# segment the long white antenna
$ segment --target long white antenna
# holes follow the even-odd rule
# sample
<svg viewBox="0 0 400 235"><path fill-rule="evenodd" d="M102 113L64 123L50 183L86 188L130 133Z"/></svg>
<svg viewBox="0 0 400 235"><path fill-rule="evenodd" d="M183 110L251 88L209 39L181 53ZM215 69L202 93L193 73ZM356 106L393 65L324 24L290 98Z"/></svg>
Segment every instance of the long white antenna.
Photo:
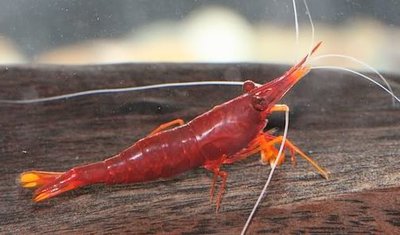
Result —
<svg viewBox="0 0 400 235"><path fill-rule="evenodd" d="M20 100L10 100L0 99L0 103L13 104L27 104L45 102L53 101L78 97L83 96L102 94L115 93L129 92L134 91L140 91L152 89L168 88L175 87L201 86L216 85L220 85L241 86L245 82L237 81L199 81L197 82L191 82L169 83L159 84L143 86L133 87L120 88L108 89L100 89L90 90L79 92L61 95L41 98Z"/></svg>
<svg viewBox="0 0 400 235"><path fill-rule="evenodd" d="M311 14L309 10L308 5L306 1L307 0L303 0L306 10L306 13L308 17L310 23L311 29L311 41L310 46L308 51L309 51L307 56L307 60L311 55L312 49L314 45L315 35L315 31L314 24L312 19Z"/></svg>
<svg viewBox="0 0 400 235"><path fill-rule="evenodd" d="M241 235L245 234L253 217L255 212L259 205L262 199L265 195L267 189L269 185L278 162L280 161L287 136L289 123L289 110L285 110L285 124L283 136L281 144L279 150L278 155L272 166L267 180L255 204L241 232Z"/></svg>
<svg viewBox="0 0 400 235"><path fill-rule="evenodd" d="M350 69L337 66L315 66L311 67L312 70L319 69L333 69L345 71L355 74L373 83L382 89L393 97L393 99L397 100L400 104L400 98L398 97L391 91L387 88L382 85L371 78L361 73Z"/></svg>
<svg viewBox="0 0 400 235"><path fill-rule="evenodd" d="M375 68L368 64L360 60L350 56L338 54L324 54L326 55L321 55L313 57L310 61L311 62L321 59L326 58L342 58L350 60L361 65L370 70L374 73L380 77L380 78L385 84L392 94L394 94L394 93L390 85L381 73L375 69ZM395 104L395 99L396 98L392 97L392 102L394 106Z"/></svg>
<svg viewBox="0 0 400 235"><path fill-rule="evenodd" d="M300 44L299 43L299 26L297 13L296 0L292 0L293 9L294 13L295 29L296 41L296 45Z"/></svg>
<svg viewBox="0 0 400 235"><path fill-rule="evenodd" d="M297 13L296 0L292 0L292 3L294 15L295 31L295 44L296 48L299 48L299 28L298 17ZM299 57L299 52L297 49L296 51L296 59L297 61L300 56Z"/></svg>

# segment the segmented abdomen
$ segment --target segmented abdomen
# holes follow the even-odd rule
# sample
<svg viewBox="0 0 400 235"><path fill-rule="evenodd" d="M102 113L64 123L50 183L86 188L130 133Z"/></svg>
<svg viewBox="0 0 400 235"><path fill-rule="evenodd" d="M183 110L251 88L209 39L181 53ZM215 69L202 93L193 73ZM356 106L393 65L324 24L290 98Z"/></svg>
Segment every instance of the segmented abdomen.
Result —
<svg viewBox="0 0 400 235"><path fill-rule="evenodd" d="M200 166L204 163L204 159L197 146L196 140L190 130L190 126L185 125L181 127L145 138L140 140L130 147L112 158L105 160L105 165L107 166L110 177L107 183L129 183L149 181L161 178L167 178Z"/></svg>

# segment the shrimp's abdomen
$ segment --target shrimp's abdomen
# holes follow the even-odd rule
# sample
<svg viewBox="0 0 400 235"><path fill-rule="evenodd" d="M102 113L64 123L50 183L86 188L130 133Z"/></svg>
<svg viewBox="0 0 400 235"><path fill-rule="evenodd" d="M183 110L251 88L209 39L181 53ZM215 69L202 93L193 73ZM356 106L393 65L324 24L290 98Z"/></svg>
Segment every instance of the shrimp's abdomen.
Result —
<svg viewBox="0 0 400 235"><path fill-rule="evenodd" d="M168 178L197 167L201 166L205 160L201 152L197 146L196 140L190 130L190 126L187 125L160 133L143 139L139 141L132 146L115 156L104 161L108 172L111 176L105 183L111 184L118 183L130 183L151 181L161 178Z"/></svg>

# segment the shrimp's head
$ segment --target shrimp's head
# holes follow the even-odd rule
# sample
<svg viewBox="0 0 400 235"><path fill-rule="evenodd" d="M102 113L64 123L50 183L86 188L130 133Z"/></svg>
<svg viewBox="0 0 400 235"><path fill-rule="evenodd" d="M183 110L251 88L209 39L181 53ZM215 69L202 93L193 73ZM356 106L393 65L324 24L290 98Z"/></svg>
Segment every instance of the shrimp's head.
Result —
<svg viewBox="0 0 400 235"><path fill-rule="evenodd" d="M244 89L247 90L250 95L252 95L252 104L255 109L262 112L265 116L268 115L275 104L281 100L284 95L302 78L310 71L311 67L305 64L309 57L315 52L322 42L319 42L311 51L308 55L303 58L300 62L295 65L284 74L281 76L271 81L257 87L254 83L248 82L243 85Z"/></svg>
<svg viewBox="0 0 400 235"><path fill-rule="evenodd" d="M299 66L292 71L292 69L287 72L283 75L265 84L253 89L250 93L252 96L252 104L255 109L261 112L268 114L276 103L279 102L286 93L302 78L310 71L310 66Z"/></svg>

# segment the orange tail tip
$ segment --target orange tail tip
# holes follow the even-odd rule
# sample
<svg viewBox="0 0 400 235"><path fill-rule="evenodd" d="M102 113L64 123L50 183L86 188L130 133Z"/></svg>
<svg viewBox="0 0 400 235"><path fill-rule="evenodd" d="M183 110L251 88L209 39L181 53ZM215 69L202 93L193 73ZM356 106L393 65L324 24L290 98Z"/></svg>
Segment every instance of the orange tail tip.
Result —
<svg viewBox="0 0 400 235"><path fill-rule="evenodd" d="M71 170L64 173L63 173L58 177L41 187L37 189L34 193L33 201L37 202L53 197L70 190L75 189L84 185L86 185L81 181L79 180L77 175L75 171Z"/></svg>
<svg viewBox="0 0 400 235"><path fill-rule="evenodd" d="M20 174L19 178L19 182L23 188L35 188L40 187L49 183L53 181L57 178L63 174L63 172L55 172L35 171L27 171L29 172L24 172Z"/></svg>
<svg viewBox="0 0 400 235"><path fill-rule="evenodd" d="M43 201L44 200L58 195L65 192L76 188L78 187L80 187L73 184L70 184L60 188L53 186L53 185L42 190L36 190L33 199L34 203L35 202Z"/></svg>

